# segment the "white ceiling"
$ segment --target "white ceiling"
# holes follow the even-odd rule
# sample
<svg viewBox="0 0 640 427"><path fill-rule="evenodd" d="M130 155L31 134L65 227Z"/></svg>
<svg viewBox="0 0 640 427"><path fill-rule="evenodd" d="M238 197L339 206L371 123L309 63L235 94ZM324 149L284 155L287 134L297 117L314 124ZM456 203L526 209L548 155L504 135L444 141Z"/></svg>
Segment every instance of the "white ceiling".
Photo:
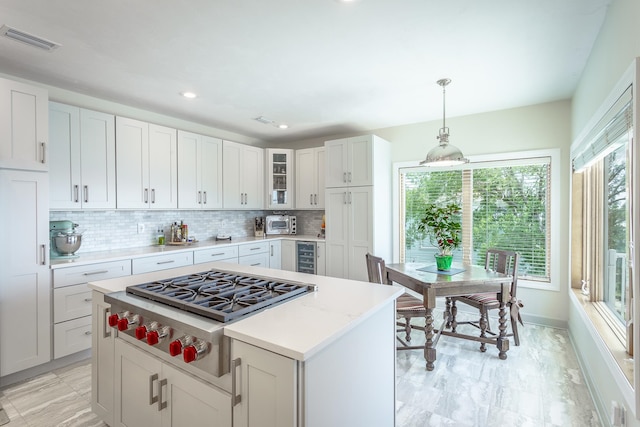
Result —
<svg viewBox="0 0 640 427"><path fill-rule="evenodd" d="M292 141L439 119L442 115L442 90L435 82L444 76L453 79L446 92L447 117L484 112L571 98L611 0L358 0L348 3L332 0L1 0L0 25L4 24L63 45L48 53L0 36L0 72L231 131L266 141ZM260 116L291 125L286 131L251 119ZM178 93L193 90L200 97L188 101Z"/></svg>

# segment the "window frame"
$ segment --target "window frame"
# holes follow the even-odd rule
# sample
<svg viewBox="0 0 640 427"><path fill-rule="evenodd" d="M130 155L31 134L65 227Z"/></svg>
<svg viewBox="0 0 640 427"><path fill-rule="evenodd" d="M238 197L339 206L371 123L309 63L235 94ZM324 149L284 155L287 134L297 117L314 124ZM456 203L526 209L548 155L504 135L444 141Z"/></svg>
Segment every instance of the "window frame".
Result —
<svg viewBox="0 0 640 427"><path fill-rule="evenodd" d="M470 163L479 162L483 163L513 161L514 165L523 160L544 157L550 157L550 211L549 215L550 227L550 237L549 248L551 252L549 270L550 268L550 281L519 279L518 283L519 287L560 292L560 269L557 264L559 257L552 256L560 251L560 233L554 233L553 230L560 229L560 196L562 184L561 179L561 152L559 148L549 149L531 150L480 155L468 156ZM400 250L400 233L404 232L400 226L400 194L402 190L400 182L400 172L401 168L419 167L419 160L403 162L394 162L392 166L393 170L392 201L393 210L392 217L392 225L393 262L399 262ZM434 170L442 170L453 169L449 168L434 168ZM464 165L460 167L452 167L462 169Z"/></svg>

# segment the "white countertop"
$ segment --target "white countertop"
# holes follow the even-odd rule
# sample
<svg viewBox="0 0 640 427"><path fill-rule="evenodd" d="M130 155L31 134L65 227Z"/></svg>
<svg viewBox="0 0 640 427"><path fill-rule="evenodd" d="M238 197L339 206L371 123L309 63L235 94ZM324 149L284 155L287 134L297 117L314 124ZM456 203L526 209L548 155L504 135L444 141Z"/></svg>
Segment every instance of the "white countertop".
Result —
<svg viewBox="0 0 640 427"><path fill-rule="evenodd" d="M391 303L404 292L404 288L397 285L382 285L323 276L219 262L213 262L89 283L90 288L103 293L109 293L123 290L128 286L154 280L203 271L214 268L291 280L318 285L318 291L302 296L251 315L225 326L224 331L225 335L300 361L308 360L325 347L381 309Z"/></svg>
<svg viewBox="0 0 640 427"><path fill-rule="evenodd" d="M50 266L51 269L113 261L151 256L166 253L172 253L232 245L249 244L256 242L287 239L292 240L298 240L324 242L325 238L320 238L314 235L273 235L266 237L246 237L229 240L216 241L211 239L197 242L188 245L180 246L167 245L163 246L154 245L142 247L114 249L106 251L82 252L78 253L78 258L68 259L50 259Z"/></svg>

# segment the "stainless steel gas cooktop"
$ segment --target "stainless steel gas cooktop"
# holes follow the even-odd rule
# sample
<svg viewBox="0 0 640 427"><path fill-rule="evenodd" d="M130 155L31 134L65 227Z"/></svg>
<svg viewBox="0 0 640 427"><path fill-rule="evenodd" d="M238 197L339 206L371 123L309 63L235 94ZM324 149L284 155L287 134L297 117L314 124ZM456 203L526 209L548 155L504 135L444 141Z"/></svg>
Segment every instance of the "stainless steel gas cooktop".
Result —
<svg viewBox="0 0 640 427"><path fill-rule="evenodd" d="M222 322L228 322L265 307L279 303L299 295L317 290L315 285L252 275L245 275L235 272L219 270L210 270L204 272L139 284L127 287L126 293L168 305L192 313Z"/></svg>

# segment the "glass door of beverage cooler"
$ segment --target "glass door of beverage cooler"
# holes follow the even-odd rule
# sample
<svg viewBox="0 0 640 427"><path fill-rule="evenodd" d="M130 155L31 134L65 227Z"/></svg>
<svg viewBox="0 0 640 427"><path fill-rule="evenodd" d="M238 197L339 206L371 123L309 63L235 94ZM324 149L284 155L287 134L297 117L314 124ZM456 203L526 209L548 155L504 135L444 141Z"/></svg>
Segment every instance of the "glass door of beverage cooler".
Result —
<svg viewBox="0 0 640 427"><path fill-rule="evenodd" d="M296 252L297 272L300 272L312 274L316 274L316 242L302 242L298 241L296 244L297 251Z"/></svg>
<svg viewBox="0 0 640 427"><path fill-rule="evenodd" d="M269 209L293 208L292 191L292 180L293 166L292 162L293 150L279 149L267 149L268 161L267 169L269 186Z"/></svg>

